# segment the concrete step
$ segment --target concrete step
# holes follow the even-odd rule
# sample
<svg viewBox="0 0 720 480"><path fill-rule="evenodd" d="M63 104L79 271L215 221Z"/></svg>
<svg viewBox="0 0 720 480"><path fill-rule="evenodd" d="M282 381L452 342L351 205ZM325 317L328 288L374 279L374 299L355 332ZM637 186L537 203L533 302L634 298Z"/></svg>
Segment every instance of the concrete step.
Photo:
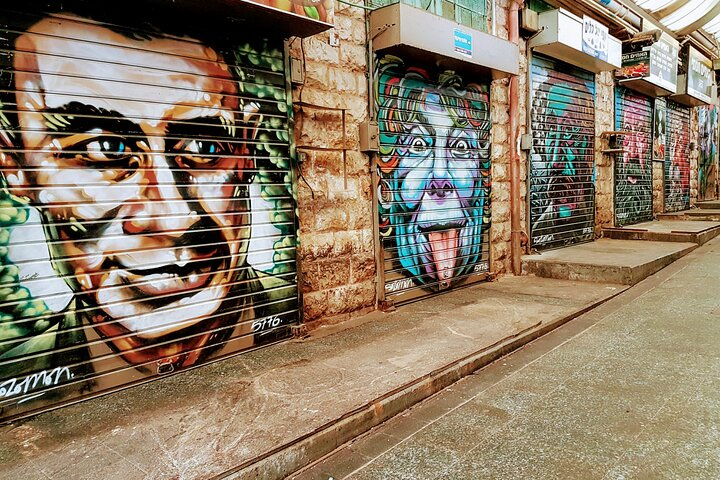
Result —
<svg viewBox="0 0 720 480"><path fill-rule="evenodd" d="M623 227L603 227L603 237L621 240L640 240L670 242L690 242L701 245L720 234L720 222L704 221L694 221L662 219Z"/></svg>
<svg viewBox="0 0 720 480"><path fill-rule="evenodd" d="M669 242L638 240L622 240L602 238L593 242L547 251L534 255L525 255L522 259L522 267L523 273L549 278L576 280L601 283L614 283L628 285L634 285L697 248L698 244L689 242Z"/></svg>
<svg viewBox="0 0 720 480"><path fill-rule="evenodd" d="M692 209L670 213L657 214L658 220L681 220L704 221L720 221L720 209L698 208L694 208Z"/></svg>
<svg viewBox="0 0 720 480"><path fill-rule="evenodd" d="M707 201L697 202L695 207L702 209L720 209L720 200L709 200Z"/></svg>

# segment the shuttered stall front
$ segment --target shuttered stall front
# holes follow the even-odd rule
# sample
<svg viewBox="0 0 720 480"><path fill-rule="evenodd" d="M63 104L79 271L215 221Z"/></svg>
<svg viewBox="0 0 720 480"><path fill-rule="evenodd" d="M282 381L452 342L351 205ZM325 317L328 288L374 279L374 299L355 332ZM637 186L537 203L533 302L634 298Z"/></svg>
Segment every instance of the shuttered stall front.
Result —
<svg viewBox="0 0 720 480"><path fill-rule="evenodd" d="M668 143L666 150L666 155L664 172L664 203L666 212L674 212L690 208L690 171L689 148L689 128L690 109L672 101L668 101L667 115L668 119L667 137Z"/></svg>
<svg viewBox="0 0 720 480"><path fill-rule="evenodd" d="M377 167L380 232L385 265L385 299L400 302L438 292L457 285L484 278L489 268L490 187L490 149L489 140L490 122L488 84L468 83L451 72L442 72L436 77L421 69L405 65L396 56L379 59L376 74L376 95L381 144Z"/></svg>
<svg viewBox="0 0 720 480"><path fill-rule="evenodd" d="M594 213L595 209L594 186L594 75L559 61L536 56L532 60L532 120L533 141L530 170L531 233L532 245L539 249L556 247L588 241L594 238Z"/></svg>
<svg viewBox="0 0 720 480"><path fill-rule="evenodd" d="M698 137L698 201L717 199L718 167L718 152L717 148L718 134L718 107L713 105L705 105L693 109L697 114L698 126L699 132Z"/></svg>
<svg viewBox="0 0 720 480"><path fill-rule="evenodd" d="M620 136L619 143L624 152L615 156L615 222L617 226L633 224L652 219L652 180L651 147L652 105L650 98L623 87L617 86L615 99L616 129L625 133Z"/></svg>
<svg viewBox="0 0 720 480"><path fill-rule="evenodd" d="M288 101L281 40L232 46L196 40L176 30L169 34L134 31L80 17L27 16L2 14L2 103L0 145L3 154L0 223L0 402L3 420L173 372L283 338L297 318L295 267L295 223L288 154Z"/></svg>

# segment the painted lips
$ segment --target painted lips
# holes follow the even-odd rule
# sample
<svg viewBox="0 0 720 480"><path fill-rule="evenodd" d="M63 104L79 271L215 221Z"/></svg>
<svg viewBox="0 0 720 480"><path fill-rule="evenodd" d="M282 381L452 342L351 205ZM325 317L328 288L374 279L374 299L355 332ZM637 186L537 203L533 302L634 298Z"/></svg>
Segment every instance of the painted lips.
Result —
<svg viewBox="0 0 720 480"><path fill-rule="evenodd" d="M119 273L125 283L147 295L168 295L201 288L207 284L213 273L217 273L221 268L222 259L218 258L218 248L202 251L195 249L182 248L176 251L166 251L164 255L158 255L158 258L172 257L172 261L159 265L137 263L123 266Z"/></svg>
<svg viewBox="0 0 720 480"><path fill-rule="evenodd" d="M142 292L148 295L158 295L178 293L203 287L210 278L214 261L202 261L188 264L184 266L170 265L148 271L128 270L124 280Z"/></svg>

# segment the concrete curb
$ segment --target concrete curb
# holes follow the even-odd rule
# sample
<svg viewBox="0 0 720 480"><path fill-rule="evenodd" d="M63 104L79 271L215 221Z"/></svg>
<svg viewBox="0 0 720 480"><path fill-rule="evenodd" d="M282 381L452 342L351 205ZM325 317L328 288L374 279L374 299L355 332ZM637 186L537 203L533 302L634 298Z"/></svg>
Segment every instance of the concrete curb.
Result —
<svg viewBox="0 0 720 480"><path fill-rule="evenodd" d="M591 303L573 313L544 324L539 323L492 345L452 362L377 398L353 410L305 435L258 456L212 478L217 479L225 479L284 478L296 471L325 456L335 449L412 406L442 390L468 375L577 317L582 315L615 297L629 288L627 286L600 300Z"/></svg>

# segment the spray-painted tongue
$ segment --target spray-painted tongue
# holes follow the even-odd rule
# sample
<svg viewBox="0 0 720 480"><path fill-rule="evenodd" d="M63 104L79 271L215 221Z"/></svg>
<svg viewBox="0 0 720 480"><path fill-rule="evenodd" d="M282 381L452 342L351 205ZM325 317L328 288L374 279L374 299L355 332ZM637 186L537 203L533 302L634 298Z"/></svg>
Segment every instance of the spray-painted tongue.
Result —
<svg viewBox="0 0 720 480"><path fill-rule="evenodd" d="M449 286L453 276L458 246L458 229L450 229L443 231L433 231L428 234L428 238L438 280L440 283L440 288L446 288Z"/></svg>

